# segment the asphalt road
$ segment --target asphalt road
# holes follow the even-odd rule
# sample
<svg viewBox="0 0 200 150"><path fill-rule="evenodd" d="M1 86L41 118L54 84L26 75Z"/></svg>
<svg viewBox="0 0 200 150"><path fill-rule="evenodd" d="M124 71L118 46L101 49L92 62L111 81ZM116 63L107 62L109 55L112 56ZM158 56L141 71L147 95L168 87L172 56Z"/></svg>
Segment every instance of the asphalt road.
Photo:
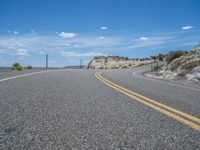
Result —
<svg viewBox="0 0 200 150"><path fill-rule="evenodd" d="M200 132L185 124L140 103L103 83L95 77L95 70L57 70L55 71L43 72L36 74L3 80L12 76L10 75L0 74L0 149L109 149L182 149L200 149ZM149 67L141 67L136 69L114 70L109 70L101 74L106 78L128 89L167 105L199 118L200 116L200 96L199 85L187 84L172 82L176 86L164 83L172 83L167 81L157 82L144 77L141 72L145 71ZM21 73L26 75L26 72Z"/></svg>

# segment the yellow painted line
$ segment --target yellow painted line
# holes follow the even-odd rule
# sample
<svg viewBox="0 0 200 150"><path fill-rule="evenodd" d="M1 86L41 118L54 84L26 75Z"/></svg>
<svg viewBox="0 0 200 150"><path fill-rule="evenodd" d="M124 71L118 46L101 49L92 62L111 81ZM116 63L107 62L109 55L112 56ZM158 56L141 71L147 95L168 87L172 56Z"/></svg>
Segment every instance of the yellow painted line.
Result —
<svg viewBox="0 0 200 150"><path fill-rule="evenodd" d="M175 113L180 115L186 118L196 122L199 123L200 123L200 119L196 117L190 115L176 109L175 109L163 104L151 99L139 94L129 90L114 83L106 79L102 76L101 77L101 73L98 73L98 74L102 79L111 84L112 84L117 87L136 96L145 100L149 102L164 108Z"/></svg>
<svg viewBox="0 0 200 150"><path fill-rule="evenodd" d="M100 73L96 73L95 75L97 79L98 79L107 85L124 94L139 102L143 103L143 104L156 110L174 119L191 127L199 131L200 131L200 125L197 124L188 120L186 120L192 118L191 120L195 118L195 120L199 121L199 118L197 118L185 113L170 107L160 103L158 104L161 104L159 108L159 105L157 105L158 102L155 101L150 99L145 97L141 95L124 88L108 80L103 77L102 77ZM179 113L184 115L185 118L184 118L178 115L176 115ZM165 108L165 106L168 110L164 109L162 109ZM177 110L174 112L172 111L171 110ZM157 103L152 103L152 101L154 102L156 102ZM190 116L189 118L186 116ZM169 112L169 107L170 109L170 111ZM148 100L152 100L151 101L150 101ZM163 108L161 108L162 106ZM176 112L179 112L177 113ZM185 119L186 118L188 119Z"/></svg>

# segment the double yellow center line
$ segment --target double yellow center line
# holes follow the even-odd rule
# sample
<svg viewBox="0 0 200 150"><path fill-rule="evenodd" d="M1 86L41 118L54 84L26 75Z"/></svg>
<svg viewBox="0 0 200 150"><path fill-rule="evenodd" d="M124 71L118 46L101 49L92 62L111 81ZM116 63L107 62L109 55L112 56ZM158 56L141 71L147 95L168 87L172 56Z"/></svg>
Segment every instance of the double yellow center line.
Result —
<svg viewBox="0 0 200 150"><path fill-rule="evenodd" d="M163 104L151 99L139 94L129 90L108 80L102 76L100 72L96 72L98 73L95 73L96 78L101 81L107 85L120 92L128 96L134 100L139 102L153 109L157 110L157 111L166 115L169 117L174 119L191 127L199 131L200 131L200 119L196 117L190 115L181 111Z"/></svg>

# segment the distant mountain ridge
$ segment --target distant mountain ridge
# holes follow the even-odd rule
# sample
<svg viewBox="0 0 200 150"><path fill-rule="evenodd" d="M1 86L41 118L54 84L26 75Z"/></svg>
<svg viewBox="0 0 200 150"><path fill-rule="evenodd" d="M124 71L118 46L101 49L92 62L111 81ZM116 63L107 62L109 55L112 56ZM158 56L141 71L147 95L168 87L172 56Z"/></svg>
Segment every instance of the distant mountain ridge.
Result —
<svg viewBox="0 0 200 150"><path fill-rule="evenodd" d="M62 69L83 69L85 66L84 65L80 66L81 65L77 66L79 65L75 66L66 66Z"/></svg>

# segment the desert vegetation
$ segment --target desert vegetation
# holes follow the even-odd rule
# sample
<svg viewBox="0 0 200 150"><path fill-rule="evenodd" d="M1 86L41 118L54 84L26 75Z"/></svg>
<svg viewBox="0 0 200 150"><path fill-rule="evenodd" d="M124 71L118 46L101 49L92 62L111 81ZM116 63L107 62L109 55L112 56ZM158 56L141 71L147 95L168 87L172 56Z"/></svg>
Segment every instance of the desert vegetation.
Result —
<svg viewBox="0 0 200 150"><path fill-rule="evenodd" d="M28 67L23 67L20 63L16 62L12 65L12 70L21 71L24 69L32 69L32 66L30 65L26 66Z"/></svg>
<svg viewBox="0 0 200 150"><path fill-rule="evenodd" d="M20 64L20 63L17 62L13 64L12 67L13 70L21 71L23 68Z"/></svg>

